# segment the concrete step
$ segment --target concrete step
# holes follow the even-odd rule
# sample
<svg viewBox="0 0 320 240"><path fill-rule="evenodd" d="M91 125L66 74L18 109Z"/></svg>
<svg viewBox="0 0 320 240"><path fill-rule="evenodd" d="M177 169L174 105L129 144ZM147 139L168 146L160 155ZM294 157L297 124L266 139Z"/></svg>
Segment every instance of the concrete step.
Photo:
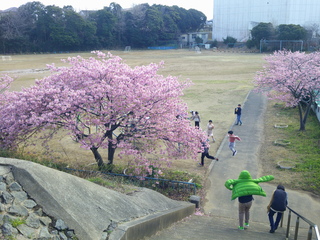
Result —
<svg viewBox="0 0 320 240"><path fill-rule="evenodd" d="M145 239L149 240L193 240L197 239L206 240L277 240L285 240L285 228L279 228L274 234L268 232L270 231L268 220L266 215L266 222L262 223L254 222L250 222L250 227L242 231L237 229L238 225L238 220L229 218L206 216L199 216L193 215L173 225L169 228L162 231L151 237ZM299 240L307 240L306 229L301 229L300 232ZM289 240L293 238L294 231L292 228Z"/></svg>

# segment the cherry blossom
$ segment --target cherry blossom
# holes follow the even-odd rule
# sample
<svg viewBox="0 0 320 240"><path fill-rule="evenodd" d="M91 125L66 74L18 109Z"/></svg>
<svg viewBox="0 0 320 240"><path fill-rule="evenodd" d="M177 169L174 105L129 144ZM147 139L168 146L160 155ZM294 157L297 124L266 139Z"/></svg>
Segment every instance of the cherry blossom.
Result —
<svg viewBox="0 0 320 240"><path fill-rule="evenodd" d="M320 52L307 53L303 52L294 52L283 50L285 51L278 51L273 54L266 57L267 64L264 66L263 70L256 74L254 83L259 91L267 92L270 99L277 100L285 102L287 106L298 106L300 121L300 130L305 130L305 126L311 107L319 93L320 79Z"/></svg>
<svg viewBox="0 0 320 240"><path fill-rule="evenodd" d="M95 51L96 56L85 59L79 56L62 60L70 65L66 67L57 67L53 64L48 66L53 74L40 80L36 80L35 85L6 95L6 103L1 109L1 134L3 144L7 147L15 147L22 142L26 142L31 137L39 136L44 143L57 132L62 130L68 132L73 139L83 148L91 151L99 167L103 167L104 161L98 149L108 149L108 164L112 164L116 150L121 158L130 157L133 165L150 172L151 166L158 169L162 163L177 159L197 159L201 147L201 143L206 137L204 132L190 125L189 120L183 117L189 113L186 103L182 99L183 91L191 85L191 81L181 81L176 77L159 75L158 70L165 66L163 62L157 64L153 63L143 66L130 67L120 57Z"/></svg>

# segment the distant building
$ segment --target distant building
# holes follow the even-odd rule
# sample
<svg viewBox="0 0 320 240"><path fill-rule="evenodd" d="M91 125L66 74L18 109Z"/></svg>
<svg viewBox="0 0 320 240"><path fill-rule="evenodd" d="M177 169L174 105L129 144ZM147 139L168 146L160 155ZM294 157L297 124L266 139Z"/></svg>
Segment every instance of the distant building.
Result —
<svg viewBox="0 0 320 240"><path fill-rule="evenodd" d="M320 24L320 0L241 0L243 1L235 0L214 0L212 35L212 39L215 40L221 41L228 36L236 38L240 43L248 40L250 36L250 30L261 22L272 23L275 27L281 24L295 24L317 32Z"/></svg>
<svg viewBox="0 0 320 240"><path fill-rule="evenodd" d="M197 37L202 39L202 44L200 45L203 45L208 42L209 38L209 32L195 32L191 33L181 34L180 37L179 41L181 45L181 47L191 47L196 45L196 39Z"/></svg>

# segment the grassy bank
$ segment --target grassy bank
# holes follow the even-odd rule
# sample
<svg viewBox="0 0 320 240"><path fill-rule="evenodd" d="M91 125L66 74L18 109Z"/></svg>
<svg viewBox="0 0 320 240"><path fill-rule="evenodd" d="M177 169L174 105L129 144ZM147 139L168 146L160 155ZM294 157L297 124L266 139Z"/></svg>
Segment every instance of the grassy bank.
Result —
<svg viewBox="0 0 320 240"><path fill-rule="evenodd" d="M299 190L304 190L315 194L320 195L320 162L319 158L320 150L320 124L313 111L309 116L305 131L299 131L299 117L297 108L287 108L282 104L273 102L269 102L265 118L265 124L264 128L265 138L261 151L261 161L263 172L267 174L274 174L276 182L283 184L289 188ZM285 127L274 127L276 125ZM280 142L285 144L276 144Z"/></svg>

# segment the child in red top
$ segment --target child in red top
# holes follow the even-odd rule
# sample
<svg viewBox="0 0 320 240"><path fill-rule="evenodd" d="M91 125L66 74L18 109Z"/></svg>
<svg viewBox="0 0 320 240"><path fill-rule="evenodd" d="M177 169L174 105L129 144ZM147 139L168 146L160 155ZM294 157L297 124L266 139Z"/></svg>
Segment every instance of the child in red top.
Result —
<svg viewBox="0 0 320 240"><path fill-rule="evenodd" d="M230 150L234 153L231 155L235 156L237 154L237 150L235 150L235 140L241 141L241 139L237 136L233 134L233 131L228 131L229 145Z"/></svg>

